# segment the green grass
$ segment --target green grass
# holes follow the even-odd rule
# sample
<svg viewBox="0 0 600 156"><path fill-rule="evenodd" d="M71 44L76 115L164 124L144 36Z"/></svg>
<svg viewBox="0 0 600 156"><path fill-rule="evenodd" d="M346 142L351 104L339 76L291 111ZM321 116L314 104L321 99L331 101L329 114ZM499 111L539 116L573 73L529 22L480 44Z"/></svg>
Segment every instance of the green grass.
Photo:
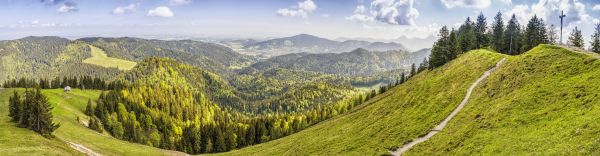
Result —
<svg viewBox="0 0 600 156"><path fill-rule="evenodd" d="M12 91L6 90L0 90L0 155L70 155L84 155L72 149L64 142L58 138L48 139L43 137L37 133L25 128L18 128L14 123L10 122L10 118L8 116L8 98L12 95Z"/></svg>
<svg viewBox="0 0 600 156"><path fill-rule="evenodd" d="M408 155L600 155L600 61L589 54L578 53L552 46L542 45L522 55L508 58L507 62L476 89L472 96L472 100L448 125L445 130L409 151Z"/></svg>
<svg viewBox="0 0 600 156"><path fill-rule="evenodd" d="M366 105L348 113L323 122L295 134L265 143L221 154L226 155L370 155L387 154L390 147L401 146L412 139L425 134L448 115L460 102L466 93L469 86L487 70L492 67L504 56L499 54L483 50L470 52L442 67L432 71L427 71L412 78L403 85L396 87L372 100Z"/></svg>
<svg viewBox="0 0 600 156"><path fill-rule="evenodd" d="M96 65L109 68L113 68L115 67L119 69L120 70L131 70L136 64L136 62L109 57L106 54L103 50L97 47L89 45L92 56L91 58L88 58L83 61L85 63Z"/></svg>
<svg viewBox="0 0 600 156"><path fill-rule="evenodd" d="M101 134L89 129L76 120L78 116L82 119L87 119L87 117L83 112L89 98L95 101L98 97L101 91L86 90L84 91L75 89L72 92L66 93L61 89L43 90L43 94L49 98L49 102L53 105L54 122L60 123L60 127L53 133L57 139L46 139L30 130L17 128L9 122L7 106L9 95L12 95L12 89L7 89L0 92L0 116L0 132L10 137L0 137L0 151L6 150L10 153L17 155L81 155L77 152L70 149L64 141L72 142L84 145L98 153L105 155L179 155L184 154L179 152L163 150L139 144L132 143L116 139L107 134ZM25 89L17 89L22 92ZM23 147L17 145L28 145ZM15 146L14 142L19 142ZM36 152L33 154L30 151ZM30 145L32 149L29 149Z"/></svg>

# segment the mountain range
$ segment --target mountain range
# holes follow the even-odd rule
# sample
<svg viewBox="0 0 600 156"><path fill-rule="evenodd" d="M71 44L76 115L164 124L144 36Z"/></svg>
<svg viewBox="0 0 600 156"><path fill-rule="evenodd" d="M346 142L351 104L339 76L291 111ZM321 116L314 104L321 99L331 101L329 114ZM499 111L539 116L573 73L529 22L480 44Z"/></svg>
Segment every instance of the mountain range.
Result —
<svg viewBox="0 0 600 156"><path fill-rule="evenodd" d="M408 49L403 45L398 43L390 42L386 43L382 42L372 42L357 40L336 41L306 34L301 34L290 37L278 38L260 42L247 44L242 49L247 52L259 53L263 55L274 56L296 53L337 53L348 52L358 48L362 48L371 51L405 50Z"/></svg>

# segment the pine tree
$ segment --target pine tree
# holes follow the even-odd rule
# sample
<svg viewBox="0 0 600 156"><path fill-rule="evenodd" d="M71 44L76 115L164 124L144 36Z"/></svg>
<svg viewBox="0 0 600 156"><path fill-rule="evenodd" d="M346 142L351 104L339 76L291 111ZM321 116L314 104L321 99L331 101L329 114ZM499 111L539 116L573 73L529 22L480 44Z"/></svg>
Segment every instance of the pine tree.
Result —
<svg viewBox="0 0 600 156"><path fill-rule="evenodd" d="M595 25L595 30L592 36L591 47L591 51L596 53L600 53L600 23L599 23Z"/></svg>
<svg viewBox="0 0 600 156"><path fill-rule="evenodd" d="M513 14L510 20L507 25L506 29L504 33L504 39L503 43L506 47L505 51L500 51L506 54L513 55L515 55L519 53L521 46L521 29L518 21L515 15Z"/></svg>
<svg viewBox="0 0 600 156"><path fill-rule="evenodd" d="M525 31L522 45L521 52L524 52L529 50L540 44L548 43L547 33L546 28L544 21L536 16L534 16L529 22Z"/></svg>
<svg viewBox="0 0 600 156"><path fill-rule="evenodd" d="M464 23L459 29L458 31L459 39L459 44L461 51L459 52L466 52L470 50L475 49L475 42L476 40L475 33L474 29L475 31L474 25L476 24L472 22L469 17L468 17ZM431 59L430 57L430 61L431 63Z"/></svg>
<svg viewBox="0 0 600 156"><path fill-rule="evenodd" d="M450 35L447 26L443 26L440 31L438 35L438 39L434 44L432 48L431 53L429 57L429 68L432 69L440 66L446 63L453 55L449 44L450 39ZM411 71L411 77L413 73Z"/></svg>
<svg viewBox="0 0 600 156"><path fill-rule="evenodd" d="M85 114L89 116L93 116L94 110L91 99L88 99L88 101L86 107Z"/></svg>
<svg viewBox="0 0 600 156"><path fill-rule="evenodd" d="M37 114L34 114L34 121L35 121L33 126L34 131L36 131L46 137L50 137L52 132L58 128L60 126L57 124L53 123L52 107L47 98L43 94L42 96L41 90L37 87L35 94L35 104L33 104L35 111L36 109Z"/></svg>
<svg viewBox="0 0 600 156"><path fill-rule="evenodd" d="M406 77L404 72L401 73L400 82L398 83L402 84L406 81Z"/></svg>
<svg viewBox="0 0 600 156"><path fill-rule="evenodd" d="M16 90L13 95L14 96L9 97L9 116L11 117L11 121L13 122L17 122L20 120L20 116L21 102L21 97Z"/></svg>
<svg viewBox="0 0 600 156"><path fill-rule="evenodd" d="M506 51L507 47L503 42L504 42L504 23L501 12L498 12L494 19L495 19L493 24L492 25L492 30L491 45L493 49L497 51L502 53L502 52Z"/></svg>
<svg viewBox="0 0 600 156"><path fill-rule="evenodd" d="M475 39L476 37L475 47L478 49L484 47L488 45L488 37L486 36L487 24L486 19L482 12L481 11L477 19L477 21L475 27Z"/></svg>
<svg viewBox="0 0 600 156"><path fill-rule="evenodd" d="M568 39L568 45L571 46L575 47L582 48L584 47L584 43L581 31L580 29L579 31L577 27L575 27L573 31L571 33L569 38Z"/></svg>

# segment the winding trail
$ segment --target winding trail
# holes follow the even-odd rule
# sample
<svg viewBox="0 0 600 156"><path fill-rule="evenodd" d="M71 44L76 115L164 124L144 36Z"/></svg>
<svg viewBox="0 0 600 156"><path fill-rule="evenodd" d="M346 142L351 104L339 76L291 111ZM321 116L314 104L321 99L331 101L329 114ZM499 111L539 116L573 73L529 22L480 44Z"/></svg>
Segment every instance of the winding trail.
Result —
<svg viewBox="0 0 600 156"><path fill-rule="evenodd" d="M88 156L102 156L101 154L97 153L90 149L80 144L75 143L67 141L67 142L70 146L70 147L87 155Z"/></svg>
<svg viewBox="0 0 600 156"><path fill-rule="evenodd" d="M398 149L395 151L391 152L391 154L397 156L401 155L405 152L412 148L415 145L425 141L429 139L439 132L443 130L444 128L452 118L458 114L468 102L469 99L474 89L479 83L485 79L501 65L506 59L507 58L504 58L497 62L495 66L484 73L480 78L475 81L467 91L467 93L464 99L463 100L453 112L448 116L439 124L435 127L426 135L422 137L415 139L407 144L403 145L400 149Z"/></svg>

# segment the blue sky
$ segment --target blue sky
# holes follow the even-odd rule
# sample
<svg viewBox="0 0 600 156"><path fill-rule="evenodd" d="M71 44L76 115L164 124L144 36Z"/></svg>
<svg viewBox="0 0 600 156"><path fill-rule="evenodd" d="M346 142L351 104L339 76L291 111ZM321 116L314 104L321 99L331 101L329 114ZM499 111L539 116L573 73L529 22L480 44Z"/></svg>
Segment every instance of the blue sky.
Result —
<svg viewBox="0 0 600 156"><path fill-rule="evenodd" d="M488 24L498 11L504 12L506 17L513 13L517 14L522 25L534 14L543 17L549 24L557 24L559 10L565 10L567 14L567 33L576 26L582 28L586 39L592 32L593 25L600 17L600 0L0 0L0 39L10 39L33 35L82 36L130 36L157 35L207 37L277 37L305 33L331 38L341 37L391 39L403 36L423 38L434 34L444 25L455 27L468 16L473 17L482 11L488 18Z"/></svg>

